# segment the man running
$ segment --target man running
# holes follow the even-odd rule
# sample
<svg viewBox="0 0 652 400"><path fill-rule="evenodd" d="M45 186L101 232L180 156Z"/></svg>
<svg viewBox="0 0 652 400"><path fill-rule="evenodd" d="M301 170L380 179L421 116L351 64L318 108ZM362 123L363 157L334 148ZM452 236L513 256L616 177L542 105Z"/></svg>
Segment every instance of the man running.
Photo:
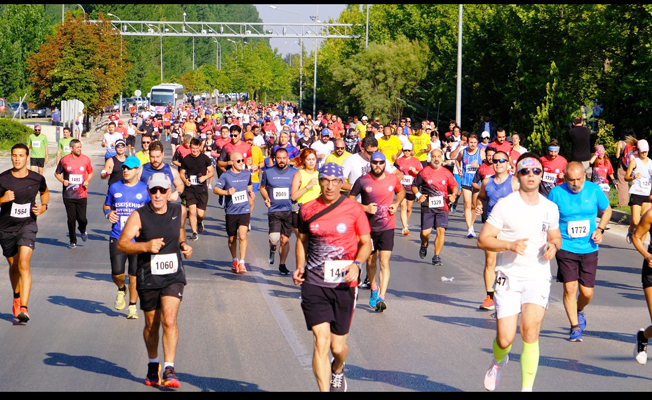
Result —
<svg viewBox="0 0 652 400"><path fill-rule="evenodd" d="M67 221L69 237L70 242L68 248L72 249L76 248L77 239L75 231L77 223L80 232L82 241L86 242L87 238L86 228L88 223L86 215L87 209L88 186L94 175L93 168L90 160L86 155L82 154L82 143L77 138L70 141L71 149L71 153L61 159L55 171L55 176L63 185L62 196L67 215Z"/></svg>
<svg viewBox="0 0 652 400"><path fill-rule="evenodd" d="M71 131L69 127L64 127L62 131L63 131L63 137L59 141L57 147L57 151L56 155L55 164L58 164L61 158L69 154L70 154L70 142L72 139L71 135Z"/></svg>
<svg viewBox="0 0 652 400"><path fill-rule="evenodd" d="M443 152L439 149L434 149L431 153L431 164L421 170L411 184L411 190L417 201L421 203L421 244L419 255L421 259L425 258L432 228L436 230L436 238L434 242L434 255L431 263L438 266L443 265L440 254L445 242L445 232L448 227L448 221L449 205L453 203L457 196L458 187L454 176L447 168L443 167Z"/></svg>
<svg viewBox="0 0 652 400"><path fill-rule="evenodd" d="M292 222L292 202L290 195L293 177L297 169L288 165L289 161L288 151L284 148L278 148L275 154L275 166L264 169L262 175L260 185L260 192L268 209L269 239L270 250L269 255L269 261L270 265L274 264L275 253L280 241L279 254L280 259L279 270L281 274L286 275L290 273L285 264L290 248L289 240L293 231Z"/></svg>
<svg viewBox="0 0 652 400"><path fill-rule="evenodd" d="M198 233L202 233L204 229L203 221L205 217L205 213L208 202L208 184L214 175L214 169L210 157L203 153L202 142L197 138L193 138L190 143L191 153L182 159L179 175L185 186L184 192L190 225L192 232L190 239L194 241L198 239Z"/></svg>
<svg viewBox="0 0 652 400"><path fill-rule="evenodd" d="M251 214L250 199L254 197L250 171L245 170L245 159L243 155L237 152L231 153L229 163L230 169L226 170L218 180L213 190L214 194L225 196L226 229L228 237L228 246L233 259L232 264L232 271L235 273L246 273L245 258L247 247L247 235L249 228ZM238 241L239 243L239 259L237 255Z"/></svg>
<svg viewBox="0 0 652 400"><path fill-rule="evenodd" d="M369 223L360 205L340 194L344 180L343 169L334 163L327 163L319 171L320 197L304 204L300 210L299 221L299 233L296 245L296 269L293 274L294 285L301 285L301 306L308 330L313 331L314 345L312 367L320 391L346 391L347 387L344 371L345 362L348 351L346 341L351 325L357 298L357 286L360 270L360 264L366 261L372 250ZM329 359L329 349L333 357L332 363Z"/></svg>
<svg viewBox="0 0 652 400"><path fill-rule="evenodd" d="M152 175L157 172L161 172L167 175L173 184L175 191L171 193L170 198L171 201L176 201L184 190L184 183L181 179L179 173L176 169L172 169L168 164L163 162L164 158L164 149L163 144L159 141L155 141L150 144L148 154L149 152L148 162L144 163L141 162L142 168L140 180L146 183L151 176Z"/></svg>
<svg viewBox="0 0 652 400"><path fill-rule="evenodd" d="M476 172L482 163L481 153L477 146L478 142L477 136L473 133L468 136L467 141L468 147L464 148L458 155L456 160L461 182L462 194L464 202L464 216L467 227L467 238L472 238L477 237L474 230L475 214L473 210L473 190L472 183L475 176Z"/></svg>
<svg viewBox="0 0 652 400"><path fill-rule="evenodd" d="M572 161L567 166L565 172L565 183L553 188L548 195L548 199L558 206L560 218L559 223L562 239L562 247L555 253L558 266L557 280L563 283L563 302L571 326L570 335L570 342L582 342L582 333L586 327L586 317L584 311L592 299L593 295L598 264L598 248L602 241L602 236L611 216L612 212L609 201L599 185L592 182L586 182L586 174L582 162ZM597 211L602 211L600 222L596 227Z"/></svg>
<svg viewBox="0 0 652 400"><path fill-rule="evenodd" d="M177 315L186 282L185 271L182 260L182 255L187 259L192 255L192 247L187 244L183 221L185 221L185 208L179 204L170 202L172 184L168 176L162 173L154 173L147 182L150 201L142 207L135 210L127 220L119 239L117 248L120 252L137 255L137 287L140 304L145 316L145 327L143 333L149 361L145 384L149 386L162 386L170 388L180 388L180 383L175 373L174 364L178 339ZM161 379L158 355L159 341L159 332L161 325L163 329L162 339L164 358L164 371Z"/></svg>
<svg viewBox="0 0 652 400"><path fill-rule="evenodd" d="M514 176L510 174L509 161L509 157L504 151L495 151L491 146L487 150L487 157L492 157L493 174L487 177L482 181L479 194L476 200L475 211L477 215L482 215L486 218L491 212L496 203L502 198L519 189L518 179ZM479 308L485 310L495 310L493 285L495 280L495 275L496 253L491 251L485 250L484 282L487 296ZM483 202L486 202L486 207L483 206Z"/></svg>
<svg viewBox="0 0 652 400"><path fill-rule="evenodd" d="M539 360L539 334L549 299L551 275L550 270L550 261L561 246L562 242L559 226L559 212L557 206L538 192L544 167L535 153L523 153L517 163L519 190L508 195L495 205L478 237L478 247L483 250L497 252L495 288L496 321L496 337L493 343L493 361L484 378L485 390L494 391L499 382L502 370L508 362L509 354L519 326L518 321L521 314L520 330L523 341L523 349L520 357L522 373L522 391L532 391Z"/></svg>
<svg viewBox="0 0 652 400"><path fill-rule="evenodd" d="M42 175L44 166L48 163L49 157L48 140L46 135L41 135L41 128L40 124L34 124L34 132L28 137L29 149L31 153L30 158L30 169L35 172L37 172Z"/></svg>
<svg viewBox="0 0 652 400"><path fill-rule="evenodd" d="M385 172L386 156L379 151L371 155L371 171L357 179L348 197L353 200L360 194L362 207L366 214L371 228L372 252L367 262L367 275L370 281L371 292L369 305L378 312L382 312L387 308L386 293L390 276L390 259L394 244L395 212L405 197L405 190L396 175ZM376 283L377 268L377 260L380 264L380 271L378 275L380 287ZM392 201L396 192L396 202Z"/></svg>
<svg viewBox="0 0 652 400"><path fill-rule="evenodd" d="M114 143L115 155L105 160L104 168L101 172L100 176L103 180L108 178L108 185L109 187L114 183L123 179L122 165L127 158L126 153L127 148L124 139L119 139ZM140 166L140 159L139 164Z"/></svg>
<svg viewBox="0 0 652 400"><path fill-rule="evenodd" d="M118 288L115 304L115 310L122 310L125 306L125 297L127 293L125 272L128 261L129 293L128 319L138 319L136 305L138 297L136 272L137 268L137 258L135 254L128 255L117 250L117 245L123 228L131 213L150 201L146 183L140 181L141 165L137 157L129 156L120 167L123 178L110 185L104 204L103 209L105 215L112 225L109 241L109 251L112 275L112 279Z"/></svg>
<svg viewBox="0 0 652 400"><path fill-rule="evenodd" d="M28 169L29 148L24 144L20 143L14 145L11 150L12 168L0 174L0 245L9 265L9 275L13 293L13 315L22 323L29 321L28 306L32 282L30 266L30 262L36 243L36 235L38 231L37 217L47 211L49 200L49 191L44 176ZM40 192L40 205L36 205L35 198Z"/></svg>
<svg viewBox="0 0 652 400"><path fill-rule="evenodd" d="M149 156L149 148L152 142L152 140L150 136L142 136L141 139L141 150L137 152L135 154L137 158L141 161L141 165L144 165L150 161Z"/></svg>

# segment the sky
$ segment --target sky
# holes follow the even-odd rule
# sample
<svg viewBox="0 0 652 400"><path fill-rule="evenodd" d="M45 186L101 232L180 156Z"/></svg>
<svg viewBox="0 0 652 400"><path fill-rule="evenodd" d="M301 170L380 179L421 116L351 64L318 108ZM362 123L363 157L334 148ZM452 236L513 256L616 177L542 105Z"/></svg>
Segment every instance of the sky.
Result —
<svg viewBox="0 0 652 400"><path fill-rule="evenodd" d="M340 13L346 8L347 4L277 4L272 3L268 4L255 4L261 19L264 23L312 23L310 16L317 16L320 21L328 21L331 17L334 21L339 17ZM290 53L299 53L300 49L297 39L270 39L270 44L272 48L277 48L280 54L284 55ZM304 48L307 53L312 52L313 40L304 40ZM271 5L277 6L277 9L271 9Z"/></svg>

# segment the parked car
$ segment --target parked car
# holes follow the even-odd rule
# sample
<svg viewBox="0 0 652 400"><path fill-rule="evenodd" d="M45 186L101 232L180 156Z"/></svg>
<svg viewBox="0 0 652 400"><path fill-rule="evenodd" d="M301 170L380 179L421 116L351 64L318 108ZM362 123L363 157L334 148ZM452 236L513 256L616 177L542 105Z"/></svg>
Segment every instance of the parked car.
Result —
<svg viewBox="0 0 652 400"><path fill-rule="evenodd" d="M14 103L9 103L9 105L11 109L13 117L15 118L19 117L18 110L19 112L19 102L12 102ZM27 113L28 107L26 102L23 102L20 111L20 118L25 118Z"/></svg>
<svg viewBox="0 0 652 400"><path fill-rule="evenodd" d="M47 108L41 108L39 109L29 109L27 113L27 117L30 118L49 118L53 115L51 109Z"/></svg>
<svg viewBox="0 0 652 400"><path fill-rule="evenodd" d="M5 99L4 98L0 98L0 114L4 114L6 110L6 106L7 104Z"/></svg>

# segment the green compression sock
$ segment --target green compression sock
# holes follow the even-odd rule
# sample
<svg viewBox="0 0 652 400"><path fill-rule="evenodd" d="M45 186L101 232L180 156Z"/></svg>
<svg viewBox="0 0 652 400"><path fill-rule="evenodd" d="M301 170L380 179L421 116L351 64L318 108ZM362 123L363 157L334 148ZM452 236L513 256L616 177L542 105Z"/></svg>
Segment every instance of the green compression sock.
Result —
<svg viewBox="0 0 652 400"><path fill-rule="evenodd" d="M498 363L502 362L509 352L511 351L512 345L510 345L505 349L500 348L498 345L496 340L494 340L493 345L493 352L494 358Z"/></svg>
<svg viewBox="0 0 652 400"><path fill-rule="evenodd" d="M539 340L534 343L529 343L523 342L523 348L521 358L522 380L522 388L531 390L533 386L538 367L539 359Z"/></svg>

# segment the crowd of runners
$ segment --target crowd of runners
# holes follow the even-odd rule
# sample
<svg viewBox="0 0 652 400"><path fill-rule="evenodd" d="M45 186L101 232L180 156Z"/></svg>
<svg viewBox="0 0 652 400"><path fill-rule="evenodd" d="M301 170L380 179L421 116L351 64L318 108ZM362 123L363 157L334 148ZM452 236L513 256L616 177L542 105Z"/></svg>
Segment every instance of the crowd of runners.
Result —
<svg viewBox="0 0 652 400"><path fill-rule="evenodd" d="M443 133L431 121L422 121L414 126L409 118L384 122L367 116L346 118L320 112L314 119L287 102L265 105L249 101L220 107L199 102L157 112L147 110L124 117L112 114L101 142L106 152L100 178L108 182L103 211L111 226L109 253L112 279L117 289L115 309L127 309L127 319L138 319L138 302L146 320L143 334L149 361L145 384L177 388L180 384L173 367L178 334L176 319L186 282L183 260L192 256L192 242L202 239L209 196L217 196L224 213L231 267L234 274L247 274L247 240L257 196L261 196L268 217L269 263L301 287L301 305L307 328L314 336L313 371L321 391L346 391L344 368L348 349L346 341L361 288L369 288L368 305L379 314L391 309L388 291L396 224L402 225L398 241L418 229L420 259L426 259L434 233L432 265L441 267L449 219L461 197L467 234L485 254L484 281L486 293L478 294L479 309L495 310L497 326L492 361L483 381L487 391L496 389L519 326L524 348L520 357L523 391L532 390L539 361L539 332L548 304L552 275L550 260L557 260L556 279L563 283L563 302L569 321L569 341L581 342L596 279L599 246L611 217L609 191L613 188L632 209L632 223L625 239L643 255L642 283L652 317L652 250L642 244L652 227L650 187L652 176L648 142L629 136L617 146L617 177L602 145L592 149L581 120L575 120L568 134L574 147L571 161L560 155L559 141L551 140L544 155L533 154L521 145L521 135L509 135L486 117L477 133L462 131L453 120ZM47 142L38 124L28 142L11 148L12 168L0 174L0 240L10 268L14 316L23 323L29 321L28 306L31 285L30 260L36 241L37 217L47 211L50 196L42 171L48 160ZM95 175L90 159L82 153L82 144L66 127L57 147L55 177L61 184L71 250L77 246L77 234L86 242L88 185ZM635 353L637 362L645 364L651 326L638 332ZM410 223L415 200L420 206L420 223L416 229ZM158 359L159 329L163 329L163 363ZM292 250L297 260L294 268L285 264ZM484 225L479 234L473 229L478 217ZM164 162L166 147L171 149L169 164Z"/></svg>

